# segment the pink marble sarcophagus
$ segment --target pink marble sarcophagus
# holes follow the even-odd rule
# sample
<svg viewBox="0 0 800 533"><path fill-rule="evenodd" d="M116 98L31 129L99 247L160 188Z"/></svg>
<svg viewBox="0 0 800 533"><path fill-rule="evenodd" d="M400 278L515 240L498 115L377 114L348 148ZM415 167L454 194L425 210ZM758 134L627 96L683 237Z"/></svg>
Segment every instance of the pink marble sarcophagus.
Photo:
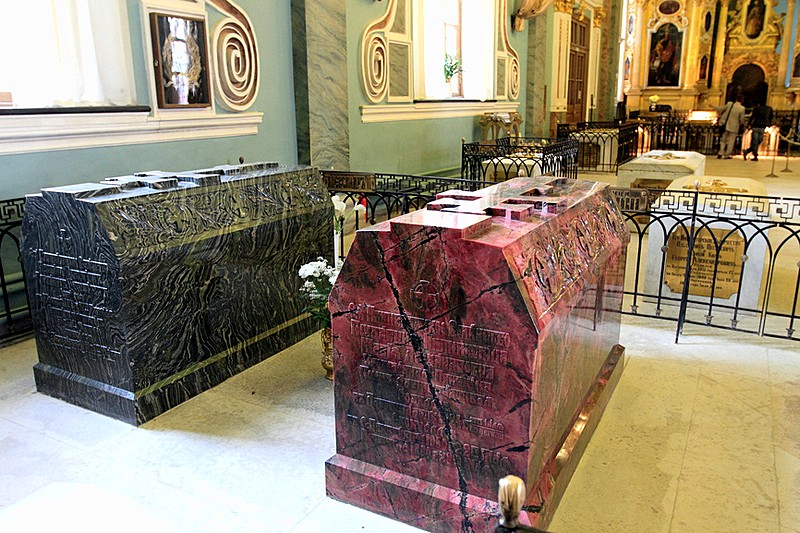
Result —
<svg viewBox="0 0 800 533"><path fill-rule="evenodd" d="M326 491L332 497L430 531L491 531L497 522L497 480L511 473L527 481L526 515L530 525L546 527L622 369L623 348L618 345L620 314L628 231L609 189L599 183L548 178L518 178L475 192L449 191L423 209L359 231L329 300L333 320L337 454L326 463Z"/></svg>

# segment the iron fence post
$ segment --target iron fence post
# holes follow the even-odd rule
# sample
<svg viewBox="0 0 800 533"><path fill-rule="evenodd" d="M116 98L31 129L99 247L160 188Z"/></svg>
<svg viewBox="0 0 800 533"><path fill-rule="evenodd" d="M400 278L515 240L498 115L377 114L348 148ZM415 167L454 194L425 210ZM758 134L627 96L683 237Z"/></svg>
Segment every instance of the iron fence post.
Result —
<svg viewBox="0 0 800 533"><path fill-rule="evenodd" d="M695 188L689 230L689 236L687 246L687 255L680 304L677 327L676 330L675 343L678 343L679 337L681 335L686 316L688 304L689 284L692 264L696 233L696 224L698 204L700 191L699 186L700 184L698 180L695 184Z"/></svg>

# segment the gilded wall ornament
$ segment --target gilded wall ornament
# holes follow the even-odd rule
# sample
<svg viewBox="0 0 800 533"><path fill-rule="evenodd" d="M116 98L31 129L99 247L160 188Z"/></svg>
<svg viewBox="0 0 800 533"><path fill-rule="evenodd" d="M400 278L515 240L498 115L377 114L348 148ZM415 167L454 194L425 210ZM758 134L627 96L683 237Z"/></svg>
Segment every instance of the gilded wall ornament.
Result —
<svg viewBox="0 0 800 533"><path fill-rule="evenodd" d="M572 0L555 0L554 7L555 11L565 13L571 13L573 9L574 1Z"/></svg>
<svg viewBox="0 0 800 533"><path fill-rule="evenodd" d="M593 23L593 27L597 28L601 28L606 16L606 10L603 8L595 8L593 17L592 21Z"/></svg>
<svg viewBox="0 0 800 533"><path fill-rule="evenodd" d="M726 57L726 60L720 72L724 78L729 79L736 70L743 65L752 64L757 65L763 69L767 78L774 78L778 71L779 57L773 50L755 53L744 53L731 58L729 53Z"/></svg>
<svg viewBox="0 0 800 533"><path fill-rule="evenodd" d="M524 30L525 20L528 20L544 12L553 2L553 0L522 0L522 3L518 10L514 16L514 28L516 31L520 31Z"/></svg>

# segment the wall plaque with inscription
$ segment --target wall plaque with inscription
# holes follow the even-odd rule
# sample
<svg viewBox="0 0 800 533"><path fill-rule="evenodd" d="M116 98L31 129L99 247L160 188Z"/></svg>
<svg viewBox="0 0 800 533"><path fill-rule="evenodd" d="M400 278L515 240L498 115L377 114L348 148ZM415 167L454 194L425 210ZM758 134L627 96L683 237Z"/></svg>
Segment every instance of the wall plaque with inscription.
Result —
<svg viewBox="0 0 800 533"><path fill-rule="evenodd" d="M745 246L743 237L726 229L702 228L697 233L694 244L691 270L689 278L689 294L707 297L712 296L725 299L729 298L739 290ZM672 292L681 293L683 289L689 241L687 232L678 229L668 236L665 267L664 282Z"/></svg>
<svg viewBox="0 0 800 533"><path fill-rule="evenodd" d="M476 192L448 191L424 209L358 232L329 302L333 317L337 453L325 464L328 495L431 531L486 531L496 524L497 480L511 473L526 479L529 492L527 520L533 525L546 526L619 375L623 349L617 344L628 231L607 186L590 182L541 178L517 178Z"/></svg>
<svg viewBox="0 0 800 533"><path fill-rule="evenodd" d="M22 250L39 360L34 368L37 390L137 426L309 335L315 330L299 299L299 266L321 255L332 259L332 203L317 171L309 167L279 167L274 163L256 163L179 173L149 172L72 186L51 188L26 198Z"/></svg>
<svg viewBox="0 0 800 533"><path fill-rule="evenodd" d="M751 314L758 309L764 272L769 232L772 226L769 200L764 185L753 179L707 176L700 177L689 176L674 180L650 209L660 222L649 225L644 282L644 294L659 295L659 306L678 305L682 294L688 248L688 231L697 232L689 283L690 307L705 310L706 320L711 318L709 305L736 307L739 313ZM720 260L714 277L717 252ZM694 230L691 222L694 218Z"/></svg>

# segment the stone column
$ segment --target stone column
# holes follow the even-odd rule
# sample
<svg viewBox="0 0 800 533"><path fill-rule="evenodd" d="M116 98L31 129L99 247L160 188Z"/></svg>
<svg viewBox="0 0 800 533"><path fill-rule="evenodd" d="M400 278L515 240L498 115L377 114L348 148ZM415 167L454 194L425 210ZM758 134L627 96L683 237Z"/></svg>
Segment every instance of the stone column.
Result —
<svg viewBox="0 0 800 533"><path fill-rule="evenodd" d="M565 112L567 108L567 97L569 70L569 59L571 35L571 24L573 5L572 0L557 0L554 4L553 33L553 51L551 81L550 86L551 90L550 107L550 112Z"/></svg>
<svg viewBox="0 0 800 533"><path fill-rule="evenodd" d="M586 88L588 101L586 118L589 122L598 120L599 112L599 105L598 82L601 51L602 35L602 25L605 19L606 14L605 9L598 7L593 10L592 23L590 38L589 62ZM595 110L592 114L592 106Z"/></svg>
<svg viewBox="0 0 800 533"><path fill-rule="evenodd" d="M347 63L346 0L291 0L295 96L297 123L298 162L325 169L350 170Z"/></svg>
<svg viewBox="0 0 800 533"><path fill-rule="evenodd" d="M722 2L719 17L719 26L716 43L716 49L714 59L714 70L712 78L712 89L709 93L708 103L714 106L718 106L724 104L726 87L728 80L722 78L721 74L725 56L725 44L727 32L728 2Z"/></svg>

